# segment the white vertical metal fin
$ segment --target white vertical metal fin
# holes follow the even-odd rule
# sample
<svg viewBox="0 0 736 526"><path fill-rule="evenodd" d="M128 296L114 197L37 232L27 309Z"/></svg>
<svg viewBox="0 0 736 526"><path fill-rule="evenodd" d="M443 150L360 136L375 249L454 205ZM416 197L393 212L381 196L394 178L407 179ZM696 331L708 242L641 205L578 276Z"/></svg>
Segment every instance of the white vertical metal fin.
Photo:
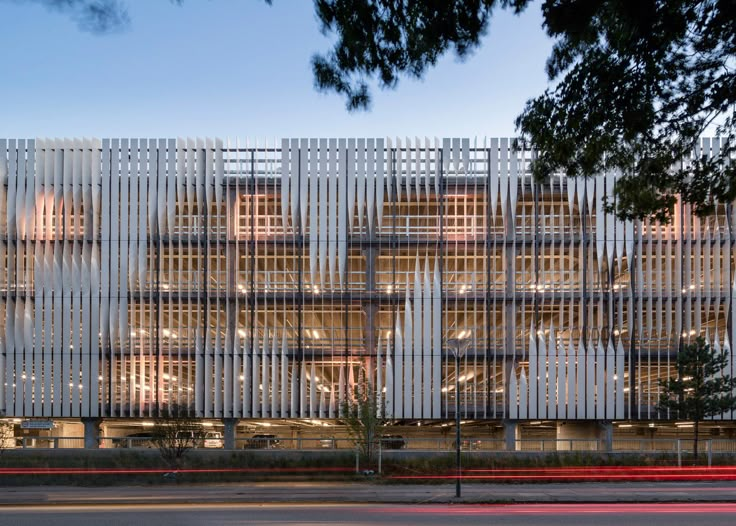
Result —
<svg viewBox="0 0 736 526"><path fill-rule="evenodd" d="M490 188L490 204L492 217L495 217L499 194L499 140L496 138L492 138L490 142L489 162L490 164L489 179L488 183ZM530 386L534 379L530 377Z"/></svg>
<svg viewBox="0 0 736 526"><path fill-rule="evenodd" d="M367 223L369 236L374 233L376 210L376 203L375 199L376 195L377 180L379 176L378 171L383 168L385 160L386 153L382 147L383 139L376 139L375 153L371 150L372 140L368 140L368 162L365 182L366 208Z"/></svg>
<svg viewBox="0 0 736 526"><path fill-rule="evenodd" d="M596 418L601 419L605 419L605 356L603 344L599 340L595 350L595 388Z"/></svg>
<svg viewBox="0 0 736 526"><path fill-rule="evenodd" d="M376 157L377 161L375 164L375 192L376 224L376 231L380 230L383 221L384 209L384 201L387 188L387 178L390 174L390 169L387 174L385 161L386 159L384 148L384 143L383 139L376 139Z"/></svg>
<svg viewBox="0 0 736 526"><path fill-rule="evenodd" d="M328 413L327 417L331 419L336 418L337 410L337 401L335 395L336 392L334 386L330 390L330 395L328 404Z"/></svg>
<svg viewBox="0 0 736 526"><path fill-rule="evenodd" d="M424 142L424 168L421 173L424 187L424 196L427 201L429 200L432 192L431 179L432 181L432 158L432 149L430 145L430 141L428 137L425 137Z"/></svg>
<svg viewBox="0 0 736 526"><path fill-rule="evenodd" d="M405 418L411 418L413 406L412 402L413 384L412 386L414 369L413 366L413 339L414 335L413 328L413 316L409 293L409 287L407 286L404 313L403 336L404 350L403 381L404 415Z"/></svg>
<svg viewBox="0 0 736 526"><path fill-rule="evenodd" d="M424 280L422 288L422 318L423 322L422 351L422 394L423 398L422 405L421 418L432 418L432 360L433 356L432 337L432 288L430 271L428 258L425 257L424 271L423 274Z"/></svg>
<svg viewBox="0 0 736 526"><path fill-rule="evenodd" d="M499 166L500 206L501 204L500 213L506 223L511 219L507 215L509 208L507 208L509 192L509 146L507 138L501 138L499 146L499 160L500 164Z"/></svg>
<svg viewBox="0 0 736 526"><path fill-rule="evenodd" d="M386 351L385 388L385 399L384 403L385 411L385 418L390 419L394 417L394 374L392 362L391 338L387 338L386 343Z"/></svg>
<svg viewBox="0 0 736 526"><path fill-rule="evenodd" d="M125 270L121 277L126 283L121 283L121 299L130 290L134 289L138 262L139 217L140 200L139 195L139 178L138 169L139 157L138 140L132 138L130 142L123 140L121 147L121 160L123 172L121 183L121 220L127 220L124 226L124 235L121 239L121 250L120 257L121 271ZM121 316L127 316L127 307L125 313L121 302L120 309ZM121 322L120 332L125 335ZM126 201L131 205L125 206Z"/></svg>
<svg viewBox="0 0 736 526"><path fill-rule="evenodd" d="M394 337L394 378L397 380L392 384L394 387L394 418L404 418L404 396L403 392L404 388L404 347L402 333L402 326L399 312L397 311L395 324Z"/></svg>
<svg viewBox="0 0 736 526"><path fill-rule="evenodd" d="M313 288L320 284L321 286L321 273L319 270L319 242L320 200L319 187L321 182L320 173L318 169L318 158L317 153L318 147L318 143L316 139L309 140L309 172L308 176L309 196L309 250L310 282Z"/></svg>
<svg viewBox="0 0 736 526"><path fill-rule="evenodd" d="M45 178L46 145L44 140L38 138L35 145L36 151L35 167L38 183L34 185L34 195L33 199L35 228L30 231L29 236L33 241L33 269L34 273L33 294L34 315L33 313L32 362L31 366L34 373L31 379L33 386L32 410L34 414L45 415L45 406L42 394L43 390L43 376L34 374L43 370L43 327L43 300L44 292L47 288L42 246L41 242L44 238L43 225L44 208L43 182ZM2 374L0 370L0 379L4 378ZM5 409L0 405L0 412ZM86 414L89 412L89 406Z"/></svg>
<svg viewBox="0 0 736 526"><path fill-rule="evenodd" d="M311 413L307 405L307 382L306 361L302 359L300 370L300 379L299 384L300 388L299 395L300 418L304 418L311 417Z"/></svg>
<svg viewBox="0 0 736 526"><path fill-rule="evenodd" d="M260 390L261 402L261 417L266 418L271 416L270 393L270 362L269 358L270 350L270 332L267 327L264 331L263 342L261 350L261 374L259 390Z"/></svg>
<svg viewBox="0 0 736 526"><path fill-rule="evenodd" d="M537 346L537 336L533 324L530 328L529 345L529 396L528 401L529 407L528 416L531 420L539 417L539 404L538 397L539 375L539 367L538 363L539 357Z"/></svg>
<svg viewBox="0 0 736 526"><path fill-rule="evenodd" d="M567 391L568 386L567 381L567 364L568 358L565 352L565 347L563 343L559 342L557 346L558 351L557 356L557 386L556 409L556 414L558 419L568 419L568 398L569 394Z"/></svg>
<svg viewBox="0 0 736 526"><path fill-rule="evenodd" d="M170 197L167 184L167 141L159 138L156 150L157 160L156 177L158 187L157 192L157 214L158 230L159 236L168 235L169 221L169 213L168 213ZM221 147L219 151L220 158L223 156ZM170 198L173 200L173 190ZM171 214L172 219L174 214Z"/></svg>
<svg viewBox="0 0 736 526"><path fill-rule="evenodd" d="M289 147L289 139L283 138L281 144L281 162L280 187L281 209L281 218L285 235L288 230L290 204L295 203L294 195L297 193L291 189L291 183L294 178L292 170L292 162L293 156L296 152L291 151ZM291 214L295 222L295 214Z"/></svg>
<svg viewBox="0 0 736 526"><path fill-rule="evenodd" d="M314 418L318 416L318 402L316 398L316 366L314 362L311 362L311 367L308 380L309 390L309 405L308 418Z"/></svg>
<svg viewBox="0 0 736 526"><path fill-rule="evenodd" d="M576 401L575 408L576 413L574 417L580 420L586 419L586 405L587 401L586 397L585 386L586 381L585 376L586 367L585 369L586 358L585 347L583 343L583 338L581 337L573 352L572 341L570 343L571 347L570 352L571 357L575 352L575 362L577 365L576 369L575 396Z"/></svg>
<svg viewBox="0 0 736 526"><path fill-rule="evenodd" d="M309 174L309 143L307 139L300 139L298 149L298 178L297 182L298 200L298 216L295 212L291 220L296 222L298 217L300 224L301 230L300 234L304 235L306 231L308 212L311 205L310 200L310 184L308 176ZM297 139L292 141L292 151L297 149Z"/></svg>
<svg viewBox="0 0 736 526"><path fill-rule="evenodd" d="M319 401L318 418L322 419L326 417L327 411L327 402L325 394L324 386L319 386L318 384L319 390Z"/></svg>
<svg viewBox="0 0 736 526"><path fill-rule="evenodd" d="M338 401L339 404L338 413L340 417L344 417L344 405L346 404L347 400L348 393L346 391L346 385L345 368L344 364L340 364L339 368L338 385L338 394L339 392Z"/></svg>
<svg viewBox="0 0 736 526"><path fill-rule="evenodd" d="M605 175L600 175L595 177L595 205L593 209L596 217L595 242L596 253L599 272L603 273L605 258L606 238L606 224L605 222L606 216L603 204L603 200L605 196ZM610 273L610 265L609 270Z"/></svg>
<svg viewBox="0 0 736 526"><path fill-rule="evenodd" d="M261 352L257 334L253 333L251 340L251 345L249 350L251 363L251 416L255 418L264 416L262 412L261 403L261 394L262 382L261 363L260 356Z"/></svg>
<svg viewBox="0 0 736 526"><path fill-rule="evenodd" d="M214 379L212 388L213 394L213 409L212 416L221 417L223 413L223 394L224 390L223 381L223 349L221 331L218 325L215 333L213 349L214 374L213 379Z"/></svg>
<svg viewBox="0 0 736 526"><path fill-rule="evenodd" d="M297 381L300 379L300 372L301 368L298 363L294 363L292 367L292 371L290 383L290 397L289 418L295 418L301 414L300 406L301 400L301 388Z"/></svg>
<svg viewBox="0 0 736 526"><path fill-rule="evenodd" d="M357 188L356 187L357 215L359 230L362 232L364 221L366 185L366 153L367 153L368 170L373 170L375 163L375 140L369 139L367 145L368 150L366 151L366 139L357 139L357 153L356 157L357 167L355 176Z"/></svg>
<svg viewBox="0 0 736 526"><path fill-rule="evenodd" d="M340 289L344 288L348 282L348 278L346 274L348 254L348 235L351 229L354 204L350 189L351 185L353 181L348 172L347 152L347 148L345 139L340 139L339 143L339 166L336 178L339 183L337 186L337 194L333 198L335 209L335 213L337 220L337 234L334 242L337 246L337 270Z"/></svg>
<svg viewBox="0 0 736 526"><path fill-rule="evenodd" d="M90 369L85 393L89 406L89 416L94 417L100 416L101 385L100 376L100 359L102 355L101 338L100 305L102 301L101 293L100 254L101 223L99 218L101 214L100 200L101 178L101 141L92 139L87 146L89 150L89 169L85 191L88 203L86 223L91 230L90 234L91 242L87 248L89 285L90 295L87 305L88 311L87 315L89 331L86 344L89 353L88 357ZM107 240L103 238L102 242L106 244ZM106 209L110 203L105 203Z"/></svg>
<svg viewBox="0 0 736 526"><path fill-rule="evenodd" d="M289 367L288 358L288 342L286 329L284 329L282 333L280 364L280 384L281 388L280 397L280 414L281 418L288 418L290 413L288 394L288 371ZM295 215L291 217L296 217Z"/></svg>
<svg viewBox="0 0 736 526"><path fill-rule="evenodd" d="M549 338L547 347L548 361L548 368L546 377L547 389L547 418L557 418L556 410L557 408L557 346L555 328L551 324L549 331Z"/></svg>
<svg viewBox="0 0 736 526"><path fill-rule="evenodd" d="M616 349L615 381L616 401L615 413L612 418L619 419L623 419L625 416L625 406L624 402L625 398L625 368L624 361L625 357L624 348L621 339L619 339Z"/></svg>
<svg viewBox="0 0 736 526"><path fill-rule="evenodd" d="M319 170L318 175L319 185L318 189L319 199L319 246L318 250L319 266L318 264L320 288L324 289L325 283L330 281L325 279L325 275L328 252L328 216L329 212L328 205L328 197L329 175L327 161L327 139L320 139L319 144Z"/></svg>
<svg viewBox="0 0 736 526"><path fill-rule="evenodd" d="M377 413L378 419L383 417L385 408L384 403L384 386L382 369L383 371L382 354L382 345L380 333L376 341L376 375L375 390Z"/></svg>
<svg viewBox="0 0 736 526"><path fill-rule="evenodd" d="M519 417L520 404L519 403L519 391L514 362L512 362L509 377L509 385L508 389L509 393L509 418L516 421ZM458 396L457 392L455 396Z"/></svg>
<svg viewBox="0 0 736 526"><path fill-rule="evenodd" d="M432 314L431 318L432 328L432 418L441 418L442 360L442 288L440 271L439 266L439 258L435 258L432 286Z"/></svg>
<svg viewBox="0 0 736 526"><path fill-rule="evenodd" d="M344 199L348 199L345 204L345 209L348 223L347 232L353 233L355 214L356 175L355 170L355 165L356 143L355 139L349 139L346 141L341 138L340 145L341 170L340 173L344 180L346 188L340 192Z"/></svg>
<svg viewBox="0 0 736 526"><path fill-rule="evenodd" d="M525 420L529 418L528 389L528 382L524 367L522 367L521 370L519 382L519 400L518 419Z"/></svg>
<svg viewBox="0 0 736 526"><path fill-rule="evenodd" d="M519 163L520 165L519 151L515 150L513 146L513 141L508 143L509 167L509 181L508 198L509 204L508 209L510 214L508 218L511 224L513 224L516 213L517 198L519 186L522 179L521 174L519 174Z"/></svg>
<svg viewBox="0 0 736 526"><path fill-rule="evenodd" d="M271 378L270 383L271 390L270 403L270 414L272 418L278 418L281 412L280 381L280 372L278 354L278 331L274 329L271 352L270 369Z"/></svg>
<svg viewBox="0 0 736 526"><path fill-rule="evenodd" d="M232 361L232 374L231 383L233 391L232 402L232 417L237 418L245 416L244 405L244 391L245 375L243 369L244 364L243 355L243 349L238 332L236 329L233 334ZM178 376L181 380L183 376L180 372Z"/></svg>
<svg viewBox="0 0 736 526"><path fill-rule="evenodd" d="M605 381L606 385L605 392L605 418L610 419L614 418L615 402L615 395L614 384L617 379L615 372L615 348L610 338L606 349L605 364Z"/></svg>
<svg viewBox="0 0 736 526"><path fill-rule="evenodd" d="M547 373L547 349L543 331L538 341L538 358L537 385L537 392L538 418L548 418L547 395L547 384L548 380Z"/></svg>
<svg viewBox="0 0 736 526"><path fill-rule="evenodd" d="M586 393L585 397L586 403L586 408L585 419L590 420L594 420L596 417L596 411L597 403L595 383L596 382L595 367L596 358L595 347L589 340L586 350L586 377L585 381L586 389Z"/></svg>
<svg viewBox="0 0 736 526"><path fill-rule="evenodd" d="M339 241L338 234L340 222L345 220L345 214L338 213L338 201L341 197L338 193L340 176L337 155L337 142L334 138L329 140L328 191L328 206L327 210L328 232L327 240L328 254L328 268L330 285L332 289L338 288L338 280L335 279L336 275L337 250Z"/></svg>
<svg viewBox="0 0 736 526"><path fill-rule="evenodd" d="M566 374L567 378L567 403L566 418L571 419L575 419L579 413L576 412L578 408L577 404L581 403L579 399L576 402L576 390L578 381L582 383L582 379L576 379L576 365L579 359L575 352L575 346L572 338L572 334L570 334L567 350L567 370Z"/></svg>
<svg viewBox="0 0 736 526"><path fill-rule="evenodd" d="M119 416L119 403L115 403L114 398L118 391L123 373L114 370L115 362L120 363L120 357L114 358L118 347L114 337L118 323L118 303L117 298L119 271L118 259L120 242L111 242L115 239L120 240L123 223L120 212L120 193L122 177L119 172L120 144L118 140L104 140L103 145L103 173L102 200L109 209L109 213L102 213L102 244L101 257L102 273L101 296L103 300L100 313L101 335L101 346L111 351L109 366L112 371L109 380L110 416ZM52 271L56 273L55 257L52 253L55 243L50 243L47 254ZM58 173L60 154L57 147L54 153L54 173ZM58 392L58 374L54 374L53 388ZM60 191L54 175L53 176L54 193ZM57 395L53 402L53 410L56 414L56 406L59 401ZM54 331L54 348L56 353L56 343L58 331ZM59 212L54 198L54 217ZM54 322L56 319L56 305L54 305ZM54 227L58 226L58 219L54 219ZM56 295L51 291L56 303Z"/></svg>
<svg viewBox="0 0 736 526"><path fill-rule="evenodd" d="M564 181L568 199L568 207L570 216L572 216L574 211L575 195L577 184L577 178L569 177L565 176L561 181L565 180Z"/></svg>
<svg viewBox="0 0 736 526"><path fill-rule="evenodd" d="M413 378L412 382L413 392L413 413L414 418L421 418L422 410L423 388L423 352L424 348L423 341L423 333L422 282L420 275L420 267L419 258L417 254L415 261L414 281L413 285L414 293L412 308L413 318L412 322L413 326L413 336L412 349L413 361L412 374Z"/></svg>
<svg viewBox="0 0 736 526"><path fill-rule="evenodd" d="M396 201L398 202L402 200L402 189L404 185L404 180L403 176L404 172L404 160L406 157L401 145L401 140L397 137L395 140L395 146L392 150L394 154L394 175L395 185Z"/></svg>
<svg viewBox="0 0 736 526"><path fill-rule="evenodd" d="M139 204L138 227L137 231L138 243L137 251L138 259L137 263L139 290L144 291L146 284L149 227L152 234L155 217L149 217L155 210L155 184L149 184L152 178L149 169L149 164L151 160L151 151L149 148L147 139L140 139L139 144L140 154L138 172L138 181L139 185L138 192ZM131 284L131 288L135 288L135 284Z"/></svg>

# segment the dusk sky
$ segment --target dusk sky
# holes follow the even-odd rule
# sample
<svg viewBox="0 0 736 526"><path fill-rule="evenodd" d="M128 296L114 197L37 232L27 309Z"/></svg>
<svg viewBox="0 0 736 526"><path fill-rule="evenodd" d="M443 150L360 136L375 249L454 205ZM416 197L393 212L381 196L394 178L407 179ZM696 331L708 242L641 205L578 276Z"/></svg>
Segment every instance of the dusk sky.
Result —
<svg viewBox="0 0 736 526"><path fill-rule="evenodd" d="M347 113L343 97L315 91L309 60L314 53L328 51L332 37L321 35L311 0L274 0L272 7L257 0L186 0L180 8L165 0L126 0L132 25L123 32L99 36L81 31L73 19L28 1L0 0L0 47L3 51L3 81L0 87L0 137L156 137L201 136L277 138L291 136L513 136L513 121L527 99L542 92L547 84L543 67L552 45L541 28L542 18L537 4L519 17L503 11L496 12L481 48L464 62L449 54L422 81L403 79L394 91L373 90L373 107L367 112Z"/></svg>

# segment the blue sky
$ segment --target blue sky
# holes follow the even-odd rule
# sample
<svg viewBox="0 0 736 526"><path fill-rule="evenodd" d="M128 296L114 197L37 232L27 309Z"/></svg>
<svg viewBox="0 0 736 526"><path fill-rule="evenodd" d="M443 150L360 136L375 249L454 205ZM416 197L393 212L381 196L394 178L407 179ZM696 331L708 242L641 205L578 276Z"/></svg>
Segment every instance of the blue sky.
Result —
<svg viewBox="0 0 736 526"><path fill-rule="evenodd" d="M101 36L80 31L72 19L26 1L0 0L0 47L3 51L3 70L0 88L0 137L126 136L141 137L211 136L232 137L333 136L504 136L514 134L513 121L527 99L542 92L547 84L543 66L552 46L541 27L542 18L537 4L520 16L498 10L480 49L462 63L450 54L422 80L403 79L395 91L373 91L373 105L369 112L348 113L340 95L319 93L314 88L309 57L329 48L331 38L320 33L311 0L274 0L272 7L256 0L186 0L181 8L163 0L126 0L133 25L125 32Z"/></svg>

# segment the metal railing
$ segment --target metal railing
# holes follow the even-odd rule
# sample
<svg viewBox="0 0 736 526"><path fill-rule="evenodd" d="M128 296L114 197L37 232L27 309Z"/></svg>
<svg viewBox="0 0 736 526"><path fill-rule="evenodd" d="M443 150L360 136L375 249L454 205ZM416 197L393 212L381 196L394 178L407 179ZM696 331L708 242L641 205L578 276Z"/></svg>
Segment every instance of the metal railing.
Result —
<svg viewBox="0 0 736 526"><path fill-rule="evenodd" d="M651 454L676 454L681 457L692 454L694 450L694 439L656 439L616 438L610 444L610 450L603 439L556 439L552 438L518 439L512 442L514 449L508 448L506 440L497 438L478 438L466 437L461 440L461 450L467 452L599 452ZM256 436L235 438L235 449L256 451L261 450L355 450L355 440L348 437L309 437L287 438L276 436ZM453 437L405 437L401 435L391 435L380 439L380 448L384 451L450 452L455 450L456 445ZM4 449L77 449L85 447L85 439L81 437L17 437L11 441L5 440ZM152 437L138 434L134 436L112 437L101 437L97 440L101 449L153 449L157 448ZM699 452L704 456L736 454L736 439L700 439ZM203 441L194 448L208 449L213 447L214 441L206 445ZM221 441L218 448L224 447Z"/></svg>
<svg viewBox="0 0 736 526"><path fill-rule="evenodd" d="M10 445L6 439L5 449L65 449L84 448L84 437L16 437L13 445Z"/></svg>

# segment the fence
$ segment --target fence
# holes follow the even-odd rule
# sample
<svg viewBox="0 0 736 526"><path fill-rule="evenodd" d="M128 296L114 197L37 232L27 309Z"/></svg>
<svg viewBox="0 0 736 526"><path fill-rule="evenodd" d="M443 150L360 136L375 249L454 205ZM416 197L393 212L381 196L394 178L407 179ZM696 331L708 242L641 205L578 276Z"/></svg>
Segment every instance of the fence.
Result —
<svg viewBox="0 0 736 526"><path fill-rule="evenodd" d="M496 452L595 452L671 454L688 455L694 451L694 439L613 439L608 450L606 441L598 439L519 439L515 441L515 449L508 449L505 441L501 439L466 438L461 441L461 450L465 452L491 453ZM273 435L256 435L248 438L236 438L234 449L259 451L278 450L355 450L355 441L346 437L316 437L284 438ZM390 435L381 439L380 449L384 451L449 452L456 450L455 440L451 438L417 437L404 437L400 435ZM84 448L84 437L17 437L13 442L6 441L4 449L65 449ZM128 448L132 449L157 448L151 437L138 434L134 436L118 437L100 437L98 446L103 449ZM736 454L736 439L700 439L699 452L710 455ZM194 447L205 449L222 449L224 445L221 440L203 440Z"/></svg>

